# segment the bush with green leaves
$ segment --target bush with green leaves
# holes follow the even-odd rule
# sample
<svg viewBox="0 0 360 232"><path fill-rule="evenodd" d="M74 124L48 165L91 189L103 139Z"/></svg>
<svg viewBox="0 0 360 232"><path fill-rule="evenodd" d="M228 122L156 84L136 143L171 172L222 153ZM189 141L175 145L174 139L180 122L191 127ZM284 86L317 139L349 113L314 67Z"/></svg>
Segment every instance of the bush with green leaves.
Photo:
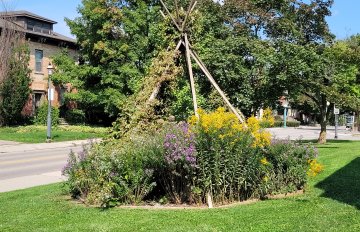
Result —
<svg viewBox="0 0 360 232"><path fill-rule="evenodd" d="M97 145L93 144L89 147L84 147L83 151L79 153L71 152L67 164L63 170L63 174L68 177L67 185L72 196L82 200L88 204L99 205L105 207L114 206L120 204L137 204L141 202L147 194L153 190L157 183L154 177L154 167L156 167L160 156L163 152L163 148L157 137L148 136L146 137L138 137L130 138L126 141L110 142L111 143Z"/></svg>
<svg viewBox="0 0 360 232"><path fill-rule="evenodd" d="M298 127L300 126L300 122L298 121L287 121L286 124L287 127ZM284 121L275 121L274 125L272 126L275 127L283 127L284 125Z"/></svg>
<svg viewBox="0 0 360 232"><path fill-rule="evenodd" d="M34 123L37 125L47 125L48 108L48 104L46 103L44 103L37 109L36 116L34 119ZM60 112L58 108L53 106L51 108L51 122L52 126L57 126L59 123L59 116Z"/></svg>
<svg viewBox="0 0 360 232"><path fill-rule="evenodd" d="M310 144L300 144L302 143L288 140L273 140L271 145L265 150L263 163L267 166L271 167L265 175L267 191L273 193L286 193L301 189L304 187L307 181L307 177L313 173L315 173L315 175L323 169L322 165L318 164L316 161L318 154L317 148ZM310 165L312 162L316 162L315 166Z"/></svg>
<svg viewBox="0 0 360 232"><path fill-rule="evenodd" d="M66 122L70 123L71 124L84 124L86 120L85 114L83 110L77 109L70 109L72 110L68 110L65 114L65 118Z"/></svg>

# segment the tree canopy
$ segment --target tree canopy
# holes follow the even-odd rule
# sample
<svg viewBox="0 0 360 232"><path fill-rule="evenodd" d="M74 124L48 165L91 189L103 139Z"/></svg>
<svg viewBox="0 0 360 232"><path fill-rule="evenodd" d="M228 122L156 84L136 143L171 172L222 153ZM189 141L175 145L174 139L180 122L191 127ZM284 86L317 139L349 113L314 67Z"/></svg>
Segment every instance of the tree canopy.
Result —
<svg viewBox="0 0 360 232"><path fill-rule="evenodd" d="M190 25L187 29L190 36L189 40L232 103L249 117L262 107L275 107L286 89L294 100L302 97L313 103L320 113L322 125L326 125L328 112L327 100L336 103L336 99L346 99L350 106L351 98L358 95L358 59L355 51L358 47L358 38L353 37L347 41L335 42L326 21L326 17L330 16L333 0L313 0L309 1L295 0L227 0L222 4L209 0L200 0L188 21ZM120 114L120 118L134 112L140 100L146 101L151 93L145 85L155 84L154 79L161 78L165 60L173 57L170 53L175 47L176 39L179 35L171 23L171 19L161 17L159 1L83 0L78 9L80 15L77 19L67 21L80 46L81 57L77 66L62 55L55 58L58 71L55 75L55 80L72 83L77 90L66 97L70 101L76 101L81 109L85 111L88 120L93 122L101 119L110 124ZM184 59L175 55L175 66L181 69L168 73L174 77L166 79L168 84L163 88L154 113L163 116L175 115L179 119L187 118L192 112L190 89ZM194 71L200 106L206 109L212 109L222 104L217 95L196 65ZM184 14L189 1L178 1L180 6L174 5L174 1L166 1L171 11L180 7L180 14Z"/></svg>

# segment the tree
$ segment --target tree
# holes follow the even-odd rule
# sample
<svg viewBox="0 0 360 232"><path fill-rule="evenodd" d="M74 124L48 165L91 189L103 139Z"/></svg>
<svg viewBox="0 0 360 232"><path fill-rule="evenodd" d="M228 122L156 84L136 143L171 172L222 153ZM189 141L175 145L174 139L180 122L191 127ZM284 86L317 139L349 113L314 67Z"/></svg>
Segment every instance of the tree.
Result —
<svg viewBox="0 0 360 232"><path fill-rule="evenodd" d="M71 29L72 33L77 37L80 47L81 57L80 64L75 72L77 75L71 74L74 79L69 80L79 92L70 94L67 98L71 98L79 103L79 107L85 110L88 121L95 122L102 119L104 123L109 124L117 117L126 102L127 97L132 95L138 90L150 64L154 53L161 44L161 37L154 36L154 24L159 16L158 7L154 7L152 1L107 1L83 0L79 10L81 16L73 20L66 20ZM61 81L62 77L57 79ZM63 64L61 68L65 68ZM57 76L61 76L60 72Z"/></svg>
<svg viewBox="0 0 360 232"><path fill-rule="evenodd" d="M271 80L277 80L275 83L279 90L284 89L288 90L291 96L295 99L300 95L305 95L316 104L319 110L320 116L321 131L319 137L319 142L322 143L326 142L326 126L328 118L330 112L327 103L330 89L334 90L334 84L335 69L333 68L335 60L330 55L329 47L334 37L330 32L329 28L326 22L326 17L331 15L330 7L332 6L334 0L312 0L307 2L296 0L272 1L260 1L232 0L230 7L232 15L232 19L235 29L240 24L241 29L249 31L256 37L265 37L271 42L275 52L269 64L270 68L269 73Z"/></svg>
<svg viewBox="0 0 360 232"><path fill-rule="evenodd" d="M9 18L4 15L0 18L1 27L0 42L0 125L15 125L23 122L24 118L22 114L22 111L29 98L29 95L31 91L29 86L31 82L30 75L30 71L28 67L29 59L29 51L25 41L25 34L19 31L16 24Z"/></svg>
<svg viewBox="0 0 360 232"><path fill-rule="evenodd" d="M29 51L27 46L24 44L16 48L14 48L13 55L10 61L9 66L9 71L5 79L0 87L0 124L5 125L17 125L23 123L25 118L22 112L25 105L28 101L31 90L29 86L31 85L30 71L28 67L29 57Z"/></svg>

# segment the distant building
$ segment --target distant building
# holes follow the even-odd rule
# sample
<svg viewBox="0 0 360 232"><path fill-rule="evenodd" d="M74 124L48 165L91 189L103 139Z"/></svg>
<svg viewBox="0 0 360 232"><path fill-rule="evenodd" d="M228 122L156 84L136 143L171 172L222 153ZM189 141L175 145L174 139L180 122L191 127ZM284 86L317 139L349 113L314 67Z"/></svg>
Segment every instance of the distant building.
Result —
<svg viewBox="0 0 360 232"><path fill-rule="evenodd" d="M51 62L51 57L61 52L62 49L66 48L71 56L77 60L77 49L76 40L73 39L60 34L53 31L53 25L58 23L54 21L26 11L11 11L9 12L0 12L1 20L10 20L16 24L17 30L24 32L30 49L30 58L29 67L31 70L31 76L32 82L31 84L32 94L28 103L24 110L25 114L32 115L41 104L46 101L48 86L48 72L47 68ZM58 106L62 105L63 98L63 94L66 90L66 86L52 86L55 90L53 105ZM0 23L0 27L5 24Z"/></svg>

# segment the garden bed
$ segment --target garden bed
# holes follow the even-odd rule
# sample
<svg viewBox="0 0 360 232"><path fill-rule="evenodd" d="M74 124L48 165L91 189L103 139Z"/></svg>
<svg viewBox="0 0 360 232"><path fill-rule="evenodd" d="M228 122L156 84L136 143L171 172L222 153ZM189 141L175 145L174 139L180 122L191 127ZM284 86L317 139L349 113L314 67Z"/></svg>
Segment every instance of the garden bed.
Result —
<svg viewBox="0 0 360 232"><path fill-rule="evenodd" d="M113 207L121 205L146 205L146 202L157 202L166 205L208 205L211 209L212 205L224 205L254 199L264 199L279 192L290 193L304 189L309 177L315 175L321 171L323 167L316 161L317 149L312 144L299 144L289 141L271 140L271 135L260 127L260 121L253 117L248 119L246 125L239 122L235 115L221 108L211 114L199 110L199 117L191 117L188 122L168 123L158 130L131 134L129 137L97 145L78 154L72 153L63 173L69 177L67 183L69 193L75 198L83 199L84 204L106 207Z"/></svg>

